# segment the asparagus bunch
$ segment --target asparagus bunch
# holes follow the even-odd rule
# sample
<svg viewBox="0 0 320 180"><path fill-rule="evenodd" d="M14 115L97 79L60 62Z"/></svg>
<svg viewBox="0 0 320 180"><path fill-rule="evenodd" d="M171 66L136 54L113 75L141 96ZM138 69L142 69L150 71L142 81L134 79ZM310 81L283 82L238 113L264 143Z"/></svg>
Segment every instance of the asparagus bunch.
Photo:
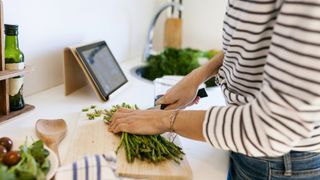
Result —
<svg viewBox="0 0 320 180"><path fill-rule="evenodd" d="M157 163L165 160L170 159L174 161L179 164L182 159L183 159L184 153L181 148L172 142L168 141L167 139L160 135L138 135L122 132L121 137L120 143L116 149L116 153L118 153L122 146L125 148L126 158L129 163L133 162L135 158L137 158L144 161L148 161L153 163ZM97 114L103 115L103 119L106 124L110 124L112 116L119 108L124 108L137 110L138 109L137 105L131 105L124 103L120 105L115 105L109 110L94 110L94 113L88 113L87 115L89 119L93 117L93 118L98 116Z"/></svg>
<svg viewBox="0 0 320 180"><path fill-rule="evenodd" d="M119 104L117 105L113 105L110 110L105 109L102 113L104 114L103 119L106 124L112 123L111 122L112 115L119 109L122 108L137 110L139 109L136 104L134 105L127 104L123 102L120 106Z"/></svg>
<svg viewBox="0 0 320 180"><path fill-rule="evenodd" d="M126 158L129 163L133 162L136 157L141 160L145 160L153 163L157 163L167 159L171 159L175 161L178 165L182 159L184 154L181 148L176 145L160 135L136 135L123 132L121 135L121 140L116 151L117 154L119 150L123 145L126 153Z"/></svg>

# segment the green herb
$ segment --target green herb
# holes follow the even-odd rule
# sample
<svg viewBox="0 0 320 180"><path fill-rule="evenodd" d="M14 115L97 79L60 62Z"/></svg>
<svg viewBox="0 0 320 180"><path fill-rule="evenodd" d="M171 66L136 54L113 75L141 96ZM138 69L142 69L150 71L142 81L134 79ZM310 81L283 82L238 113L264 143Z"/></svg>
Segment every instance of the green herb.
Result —
<svg viewBox="0 0 320 180"><path fill-rule="evenodd" d="M186 75L196 68L200 66L198 59L201 58L206 58L210 59L220 51L216 51L218 50L202 51L188 48L182 49L166 48L163 52L158 55L152 55L148 57L147 66L146 66L142 75L145 78L152 80L161 77L165 75ZM206 84L211 86L215 86L214 81L210 80Z"/></svg>
<svg viewBox="0 0 320 180"><path fill-rule="evenodd" d="M90 107L91 109L95 109L96 107L96 105L91 105Z"/></svg>

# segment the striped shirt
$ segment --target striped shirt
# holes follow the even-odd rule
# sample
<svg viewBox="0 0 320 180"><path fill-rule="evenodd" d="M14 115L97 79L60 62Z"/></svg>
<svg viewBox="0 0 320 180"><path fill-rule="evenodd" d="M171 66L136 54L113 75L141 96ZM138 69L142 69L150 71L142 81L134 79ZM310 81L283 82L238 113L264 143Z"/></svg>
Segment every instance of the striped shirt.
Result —
<svg viewBox="0 0 320 180"><path fill-rule="evenodd" d="M218 75L223 94L225 95L228 106L224 107L212 107L207 111L203 127L203 133L206 139L213 147L257 157L262 156L280 156L292 150L299 151L305 151L320 152L320 0L229 0L223 27L223 40L224 60L223 65L220 69Z"/></svg>

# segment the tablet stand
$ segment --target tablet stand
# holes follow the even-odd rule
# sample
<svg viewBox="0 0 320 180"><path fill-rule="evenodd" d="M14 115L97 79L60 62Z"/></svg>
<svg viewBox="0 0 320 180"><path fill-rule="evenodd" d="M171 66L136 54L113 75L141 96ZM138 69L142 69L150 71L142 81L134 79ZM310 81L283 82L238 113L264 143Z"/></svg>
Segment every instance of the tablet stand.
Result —
<svg viewBox="0 0 320 180"><path fill-rule="evenodd" d="M72 46L64 49L64 69L63 67L64 76L65 94L66 96L81 88L85 86L89 83L92 88L100 100L105 101L109 100L108 99L101 95L101 94L97 86L92 77L85 67L81 60L79 58L76 52L76 48L80 46Z"/></svg>

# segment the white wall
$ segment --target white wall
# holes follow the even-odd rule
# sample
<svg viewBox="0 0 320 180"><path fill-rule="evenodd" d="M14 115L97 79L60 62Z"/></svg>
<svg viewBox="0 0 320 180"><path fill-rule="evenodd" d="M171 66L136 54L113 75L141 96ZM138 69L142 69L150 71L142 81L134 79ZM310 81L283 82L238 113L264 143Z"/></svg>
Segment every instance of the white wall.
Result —
<svg viewBox="0 0 320 180"><path fill-rule="evenodd" d="M140 0L136 1L128 0L4 0L4 19L5 23L18 24L20 31L20 48L24 51L26 64L33 67L36 70L26 75L25 82L25 94L29 95L57 85L63 82L62 64L63 60L63 48L70 45L82 42L89 42L95 40L106 40L113 52L116 58L120 61L133 57L141 56L146 36L147 27L153 14L156 0Z"/></svg>
<svg viewBox="0 0 320 180"><path fill-rule="evenodd" d="M183 3L183 47L189 47L201 49L205 50L210 49L222 49L222 30L223 20L227 4L227 0L184 0ZM157 50L161 50L163 47L163 26L165 17L168 14L164 12L161 17L161 19L157 24L157 28L155 32L156 39L154 44ZM167 2L166 0L158 0L158 4L161 4ZM175 1L178 2L178 0Z"/></svg>
<svg viewBox="0 0 320 180"><path fill-rule="evenodd" d="M106 40L118 60L120 61L134 57L141 56L145 41L147 28L153 15L157 7L166 0L69 0L4 0L4 17L5 23L19 24L20 28L20 46L25 54L25 61L27 65L31 66L36 70L26 75L25 82L25 94L29 95L57 85L63 82L62 64L63 60L63 48L70 45L82 42L89 42L95 40ZM227 0L184 0L183 23L183 46L204 49L221 48L221 38L223 17ZM163 13L161 18L157 23L155 34L155 43L156 49L162 49L164 16L165 17L167 13Z"/></svg>

